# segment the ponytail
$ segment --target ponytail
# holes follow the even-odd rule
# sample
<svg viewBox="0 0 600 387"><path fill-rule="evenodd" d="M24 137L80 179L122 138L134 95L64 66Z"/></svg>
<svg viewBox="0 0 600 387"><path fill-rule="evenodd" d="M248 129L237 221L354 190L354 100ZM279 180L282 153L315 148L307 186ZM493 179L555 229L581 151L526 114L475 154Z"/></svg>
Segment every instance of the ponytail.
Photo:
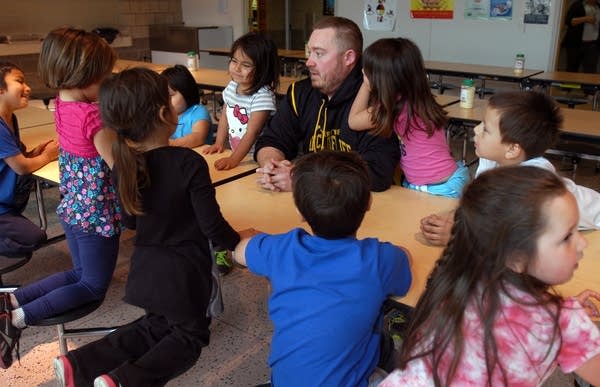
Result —
<svg viewBox="0 0 600 387"><path fill-rule="evenodd" d="M116 140L113 144L113 154L115 166L117 173L117 186L120 198L121 205L126 212L132 215L143 215L143 211L140 190L143 187L149 182L145 160L140 152L128 145L126 140L122 135L118 135Z"/></svg>

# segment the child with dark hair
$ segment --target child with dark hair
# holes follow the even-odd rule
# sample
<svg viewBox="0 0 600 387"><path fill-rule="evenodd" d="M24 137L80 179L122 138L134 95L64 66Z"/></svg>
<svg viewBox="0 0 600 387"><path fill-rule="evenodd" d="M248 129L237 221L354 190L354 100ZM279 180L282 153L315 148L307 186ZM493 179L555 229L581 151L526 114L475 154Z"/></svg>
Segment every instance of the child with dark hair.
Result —
<svg viewBox="0 0 600 387"><path fill-rule="evenodd" d="M475 175L499 166L511 166L515 165L539 167L556 173L554 166L543 155L545 151L553 146L558 139L562 118L560 109L549 95L536 92L507 92L496 94L490 97L483 121L474 130L475 153L479 156L479 164ZM580 211L579 227L583 229L600 229L600 194L595 190L578 185L568 178L561 178L576 200ZM446 214L433 214L421 220L421 231L432 244L443 245L447 243L452 225L453 212Z"/></svg>
<svg viewBox="0 0 600 387"><path fill-rule="evenodd" d="M369 46L363 54L363 82L350 111L348 122L351 129L359 131L369 130L372 134L387 137L394 133L400 139L401 147L400 166L404 175L402 185L408 188L446 197L459 197L463 187L470 179L468 170L462 161L457 162L453 159L444 129L447 119L445 111L436 101L431 92L424 64L420 50L411 40L403 38L387 38L378 40Z"/></svg>
<svg viewBox="0 0 600 387"><path fill-rule="evenodd" d="M211 273L212 261L209 249L209 238L230 249L235 247L240 238L223 217L217 204L207 165L201 156L187 148L168 146L168 140L177 126L177 115L171 103L166 79L150 70L138 68L124 71L107 80L100 89L100 103L102 118L106 125L116 131L117 139L113 146L115 179L123 208L125 225L137 229L124 301L146 310L144 316L103 338L55 359L55 371L60 384L64 386L85 385L104 386L162 386L195 365L203 347L208 345L210 318L207 313L213 283Z"/></svg>
<svg viewBox="0 0 600 387"><path fill-rule="evenodd" d="M19 254L33 251L46 240L46 234L41 228L26 218L22 214L28 202L31 190L34 182L31 173L58 157L58 143L54 140L47 141L28 151L20 140L19 125L13 111L27 107L31 90L27 84L22 70L14 64L6 62L0 62L0 254ZM0 299L0 312L2 312L2 303Z"/></svg>
<svg viewBox="0 0 600 387"><path fill-rule="evenodd" d="M169 85L169 92L172 104L178 116L178 125L169 142L171 146L179 146L191 148L197 147L204 144L212 144L213 142L211 127L212 123L209 112L206 107L200 104L200 93L194 77L186 67L181 65L175 65L164 70L161 74L167 78Z"/></svg>
<svg viewBox="0 0 600 387"><path fill-rule="evenodd" d="M233 153L228 157L222 158L215 161L215 168L225 170L235 168L249 152L253 152L254 144L267 120L276 111L276 104L275 93L279 84L279 59L276 46L273 40L259 33L250 32L237 39L231 47L231 56L229 64L229 73L232 80L223 91L223 97L224 105L217 129L215 144L205 150L205 153L221 153L225 148L225 143L228 138Z"/></svg>
<svg viewBox="0 0 600 387"><path fill-rule="evenodd" d="M535 167L502 167L483 173L465 189L456 212L450 240L429 277L426 288L418 301L402 346L397 369L381 383L380 387L411 386L541 386L559 365L564 373L574 372L593 385L600 384L600 332L588 315L600 316L590 298L600 299L600 293L588 290L575 297L561 297L552 287L564 283L572 278L587 242L578 229L578 208L574 197L553 172Z"/></svg>
<svg viewBox="0 0 600 387"><path fill-rule="evenodd" d="M271 380L274 385L297 386L366 386L378 363L380 352L381 313L384 300L391 295L405 295L412 281L408 253L399 247L370 238L360 240L356 238L357 231L371 202L369 174L365 162L354 152L321 151L303 156L294 164L292 172L292 186L295 205L312 230L312 235L303 229L298 228L281 235L260 234L240 242L235 251L235 260L257 274L266 277L271 281L272 290L269 302L269 314L274 326L269 364L272 370Z"/></svg>

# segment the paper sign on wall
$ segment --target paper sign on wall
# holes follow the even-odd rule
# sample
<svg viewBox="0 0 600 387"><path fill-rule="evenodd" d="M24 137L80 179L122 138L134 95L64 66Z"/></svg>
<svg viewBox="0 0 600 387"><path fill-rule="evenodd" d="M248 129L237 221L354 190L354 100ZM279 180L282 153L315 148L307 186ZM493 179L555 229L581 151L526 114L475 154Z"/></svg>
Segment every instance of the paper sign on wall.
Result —
<svg viewBox="0 0 600 387"><path fill-rule="evenodd" d="M454 0L411 0L411 5L410 12L412 18L445 19L453 19Z"/></svg>
<svg viewBox="0 0 600 387"><path fill-rule="evenodd" d="M396 0L365 0L363 15L363 27L368 30L385 31L393 31L396 20Z"/></svg>

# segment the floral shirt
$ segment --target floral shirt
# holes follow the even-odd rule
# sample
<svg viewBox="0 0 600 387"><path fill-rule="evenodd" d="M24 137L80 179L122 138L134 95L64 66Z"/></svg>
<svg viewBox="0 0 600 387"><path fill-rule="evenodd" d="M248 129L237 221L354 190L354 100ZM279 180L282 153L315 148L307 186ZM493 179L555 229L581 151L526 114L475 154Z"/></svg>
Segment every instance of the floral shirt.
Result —
<svg viewBox="0 0 600 387"><path fill-rule="evenodd" d="M59 188L62 198L57 209L58 217L67 224L80 226L86 232L93 233L106 237L114 236L121 232L121 212L116 193L112 180L110 169L95 149L93 138L102 127L97 104L81 102L64 102L58 97L56 107L56 129L59 136L60 151L58 160L59 166Z"/></svg>
<svg viewBox="0 0 600 387"><path fill-rule="evenodd" d="M573 372L587 361L600 353L600 333L578 301L573 298L568 298L563 301L559 319L559 327L562 340L562 346L557 337L551 342L553 322L546 312L539 306L525 305L516 302L505 295L502 299L503 309L496 321L494 331L498 348L498 358L507 374L508 385L512 387L540 385L559 365L564 373ZM459 364L454 378L449 385L456 386L483 386L487 384L487 375L483 347L483 330L480 321L475 312L475 308L472 304L465 313L463 332L465 343L464 354ZM419 358L410 362L404 370L397 369L381 382L380 387L403 386L434 386L429 358ZM492 386L500 386L504 385L501 371L497 368L492 376ZM513 294L527 302L533 302L532 297L513 289ZM451 357L446 355L441 364L442 371L450 364Z"/></svg>

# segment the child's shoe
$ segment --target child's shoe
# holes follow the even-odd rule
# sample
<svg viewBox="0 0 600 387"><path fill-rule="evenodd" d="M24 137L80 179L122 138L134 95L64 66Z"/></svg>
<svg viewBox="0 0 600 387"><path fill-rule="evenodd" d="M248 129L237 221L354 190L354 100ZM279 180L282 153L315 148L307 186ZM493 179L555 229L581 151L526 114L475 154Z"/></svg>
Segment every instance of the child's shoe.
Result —
<svg viewBox="0 0 600 387"><path fill-rule="evenodd" d="M230 252L226 250L216 251L215 250L214 254L217 267L220 275L222 276L226 275L230 273L232 269L232 265L230 256Z"/></svg>
<svg viewBox="0 0 600 387"><path fill-rule="evenodd" d="M53 362L56 380L59 387L75 387L73 369L72 365L68 357L63 355L55 358Z"/></svg>
<svg viewBox="0 0 600 387"><path fill-rule="evenodd" d="M95 378L93 386L96 387L121 387L121 386L117 379L108 374L104 374Z"/></svg>
<svg viewBox="0 0 600 387"><path fill-rule="evenodd" d="M0 311L0 368L7 369L11 366L13 361L12 353L16 348L16 355L18 360L20 359L19 350L19 339L21 334L21 330L12 324L11 315L11 311Z"/></svg>

